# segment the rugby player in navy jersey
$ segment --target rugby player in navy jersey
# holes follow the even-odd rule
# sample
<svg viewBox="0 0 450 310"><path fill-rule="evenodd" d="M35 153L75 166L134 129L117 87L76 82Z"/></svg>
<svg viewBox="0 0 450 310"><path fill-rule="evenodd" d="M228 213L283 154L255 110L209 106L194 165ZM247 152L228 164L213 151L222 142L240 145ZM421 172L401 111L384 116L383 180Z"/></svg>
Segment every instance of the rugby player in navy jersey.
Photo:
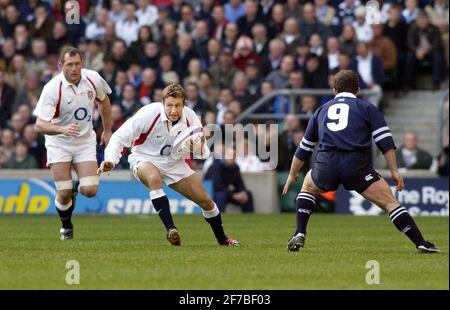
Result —
<svg viewBox="0 0 450 310"><path fill-rule="evenodd" d="M297 251L304 247L307 224L316 202L315 196L322 192L333 191L341 184L348 190L354 190L389 214L391 220L398 230L406 234L409 239L414 243L419 253L437 253L441 251L430 242L425 240L415 222L408 212L394 197L388 184L374 169L371 164L370 153L373 139L377 146L382 152L389 167L397 191L402 191L404 187L402 176L398 173L393 137L380 111L370 103L356 97L359 87L357 75L352 70L342 70L336 75L333 91L336 97L319 108L310 119L304 137L297 149L291 165L291 169L283 190L283 194L287 193L291 184L297 180L299 171L312 154L315 147L317 153L311 169L306 175L300 192L296 201L297 229L288 243L287 251Z"/></svg>

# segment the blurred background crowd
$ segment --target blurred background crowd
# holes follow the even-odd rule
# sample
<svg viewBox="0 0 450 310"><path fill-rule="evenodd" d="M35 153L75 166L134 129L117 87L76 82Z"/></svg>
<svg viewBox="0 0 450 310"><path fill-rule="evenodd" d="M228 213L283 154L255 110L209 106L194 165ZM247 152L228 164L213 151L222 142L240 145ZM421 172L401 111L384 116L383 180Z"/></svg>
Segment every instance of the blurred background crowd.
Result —
<svg viewBox="0 0 450 310"><path fill-rule="evenodd" d="M434 90L439 90L447 75L448 61L448 0L379 0L381 23L371 25L366 22L366 1L356 0L244 0L219 1L215 0L114 0L78 0L80 14L79 23L72 23L73 2L60 0L0 0L0 168L45 168L46 159L43 137L36 133L32 113L44 84L59 72L58 53L67 44L78 47L84 55L85 68L98 71L111 87L113 131L143 106L160 100L162 88L171 83L180 83L186 88L189 106L201 116L204 124L234 124L238 116L258 99L277 89L327 89L333 84L334 75L341 69L353 69L359 75L361 88L373 90L376 94L372 103L383 109L382 96L385 91L393 91L397 97L415 88L416 76L423 69L429 76ZM300 120L294 115L300 113L310 115L331 96L298 96L294 112L286 97L278 96L258 109L255 113L276 113L284 116L271 121L280 123L278 171L288 171L292 156L303 135L308 120ZM438 158L433 158L426 151L417 147L417 136L407 132L403 146L399 150L403 167L434 170L443 174L448 173L448 149ZM242 171L257 171L262 169L258 158L250 156L239 164ZM94 124L96 131L102 126L96 115ZM126 157L119 167L127 168ZM194 167L200 168L202 163L191 162Z"/></svg>

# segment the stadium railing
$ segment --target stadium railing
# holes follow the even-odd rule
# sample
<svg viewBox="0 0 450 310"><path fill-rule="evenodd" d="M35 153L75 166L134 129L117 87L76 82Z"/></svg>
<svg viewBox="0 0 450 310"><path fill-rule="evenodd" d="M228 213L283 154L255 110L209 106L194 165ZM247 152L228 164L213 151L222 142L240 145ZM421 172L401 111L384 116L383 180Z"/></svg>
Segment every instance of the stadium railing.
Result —
<svg viewBox="0 0 450 310"><path fill-rule="evenodd" d="M438 111L438 122L439 120L438 129L438 150L442 150L442 149L444 145L444 133L449 133L449 91L447 90L444 95L440 103Z"/></svg>

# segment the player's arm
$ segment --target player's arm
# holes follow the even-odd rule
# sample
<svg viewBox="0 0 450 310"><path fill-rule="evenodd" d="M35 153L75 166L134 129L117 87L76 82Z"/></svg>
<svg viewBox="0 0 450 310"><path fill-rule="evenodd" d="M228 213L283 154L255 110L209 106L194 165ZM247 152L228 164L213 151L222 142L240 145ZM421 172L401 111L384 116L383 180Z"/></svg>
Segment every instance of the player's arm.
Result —
<svg viewBox="0 0 450 310"><path fill-rule="evenodd" d="M57 102L60 100L56 96L51 84L47 84L44 88L33 112L33 115L36 116L36 131L43 134L50 135L57 135L62 134L66 136L76 137L79 135L80 129L79 125L76 123L70 124L66 126L54 125L51 121L57 113Z"/></svg>
<svg viewBox="0 0 450 310"><path fill-rule="evenodd" d="M206 139L205 135L203 135L201 140L201 144L200 149L195 151L193 156L197 159L204 159L208 158L211 152L206 142L207 139ZM190 114L190 118L192 119L192 123L194 126L198 126L203 128L203 126L199 118L196 113L192 111ZM191 150L195 150L193 143L192 141L191 144L190 148Z"/></svg>
<svg viewBox="0 0 450 310"><path fill-rule="evenodd" d="M106 145L108 144L110 139L112 135L112 131L111 110L111 105L109 97L106 94L103 101L99 101L98 107L99 113L101 117L102 120L103 130L101 137L101 144Z"/></svg>
<svg viewBox="0 0 450 310"><path fill-rule="evenodd" d="M105 150L104 155L104 159L97 171L98 174L112 170L117 165L121 158L124 150L131 147L133 142L139 137L139 135L147 130L149 126L148 121L152 116L142 107L135 115L127 120L118 130L113 133Z"/></svg>
<svg viewBox="0 0 450 310"><path fill-rule="evenodd" d="M96 100L98 103L98 110L102 120L103 130L101 137L101 144L106 145L108 144L112 134L111 108L110 98L109 100L108 94L113 93L106 81L97 73L95 73L98 84L96 88L96 96L97 96Z"/></svg>
<svg viewBox="0 0 450 310"><path fill-rule="evenodd" d="M372 137L377 146L384 156L390 170L392 178L396 186L396 190L399 191L403 190L404 186L404 182L402 177L398 171L395 151L396 147L391 133L381 112L377 108L372 105L369 105L369 116L372 133Z"/></svg>
<svg viewBox="0 0 450 310"><path fill-rule="evenodd" d="M71 124L66 126L60 126L53 124L49 121L44 120L39 117L38 117L36 121L36 131L43 134L50 135L55 135L62 134L66 136L74 137L78 136L80 132L80 128L78 124L78 123Z"/></svg>
<svg viewBox="0 0 450 310"><path fill-rule="evenodd" d="M311 156L314 150L315 144L316 146L318 142L317 123L317 111L309 121L307 129L304 136L302 140L297 148L292 161L290 171L283 190L283 195L287 193L291 184L297 181L300 169L303 167L305 161L307 161Z"/></svg>

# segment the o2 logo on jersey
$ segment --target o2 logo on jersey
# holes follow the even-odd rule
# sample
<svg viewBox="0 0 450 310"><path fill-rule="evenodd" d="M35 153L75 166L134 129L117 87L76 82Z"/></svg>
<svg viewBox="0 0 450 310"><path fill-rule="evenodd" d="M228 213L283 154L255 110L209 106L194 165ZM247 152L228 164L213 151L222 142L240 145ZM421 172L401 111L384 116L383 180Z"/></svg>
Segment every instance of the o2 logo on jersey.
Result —
<svg viewBox="0 0 450 310"><path fill-rule="evenodd" d="M88 115L88 112L86 108L79 108L74 112L74 116L78 121L82 121L86 119L87 117L87 121L90 121L91 119L91 115Z"/></svg>
<svg viewBox="0 0 450 310"><path fill-rule="evenodd" d="M171 153L172 147L173 146L169 144L164 146L163 146L160 151L160 155L163 156L169 156Z"/></svg>
<svg viewBox="0 0 450 310"><path fill-rule="evenodd" d="M381 17L380 6L377 0L371 0L367 2L365 6L366 12L365 20L368 25L380 24L381 22Z"/></svg>
<svg viewBox="0 0 450 310"><path fill-rule="evenodd" d="M335 122L329 122L326 124L328 129L334 132L342 130L346 128L348 124L349 107L348 104L342 103L338 103L340 104L335 104L329 107L327 114L328 119L329 119Z"/></svg>

